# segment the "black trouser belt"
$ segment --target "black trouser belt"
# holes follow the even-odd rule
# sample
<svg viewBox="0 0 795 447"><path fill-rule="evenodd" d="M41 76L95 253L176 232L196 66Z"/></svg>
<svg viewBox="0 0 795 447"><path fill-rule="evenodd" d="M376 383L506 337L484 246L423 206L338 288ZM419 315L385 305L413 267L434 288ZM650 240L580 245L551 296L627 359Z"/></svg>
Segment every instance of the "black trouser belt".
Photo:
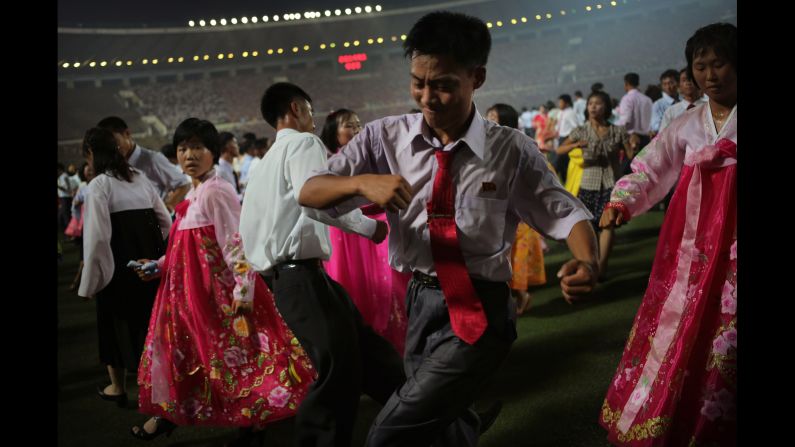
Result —
<svg viewBox="0 0 795 447"><path fill-rule="evenodd" d="M413 271L413 278L420 283L426 287L436 289L441 289L441 287L438 278L436 277L425 274L418 271ZM478 279L470 277L473 284L474 285L504 284L504 282L498 282Z"/></svg>

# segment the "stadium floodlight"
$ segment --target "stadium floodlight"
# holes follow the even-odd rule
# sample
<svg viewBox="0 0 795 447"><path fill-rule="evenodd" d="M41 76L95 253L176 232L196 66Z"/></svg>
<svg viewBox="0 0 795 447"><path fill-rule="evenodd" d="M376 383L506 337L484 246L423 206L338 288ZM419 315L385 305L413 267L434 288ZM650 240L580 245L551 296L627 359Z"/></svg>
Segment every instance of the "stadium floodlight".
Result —
<svg viewBox="0 0 795 447"><path fill-rule="evenodd" d="M511 19L511 23L514 25L516 25L518 23L517 19L513 18L515 19Z"/></svg>
<svg viewBox="0 0 795 447"><path fill-rule="evenodd" d="M362 12L362 8L357 6L357 7L354 8L355 13L359 14L360 13Z"/></svg>
<svg viewBox="0 0 795 447"><path fill-rule="evenodd" d="M174 58L173 57L169 57L167 60L168 63L172 63L174 62Z"/></svg>
<svg viewBox="0 0 795 447"><path fill-rule="evenodd" d="M601 9L602 7L602 5L600 4L598 4L596 5L597 9Z"/></svg>
<svg viewBox="0 0 795 447"><path fill-rule="evenodd" d="M292 16L291 14L287 15L289 14L284 14L282 18L285 20L289 20L293 17Z"/></svg>
<svg viewBox="0 0 795 447"><path fill-rule="evenodd" d="M374 39L370 38L368 38L367 42L368 44L372 44L374 43Z"/></svg>
<svg viewBox="0 0 795 447"><path fill-rule="evenodd" d="M248 22L248 18L246 17L242 17L240 20L242 24L247 24Z"/></svg>
<svg viewBox="0 0 795 447"><path fill-rule="evenodd" d="M281 48L278 48L277 51L278 54L281 54L285 51Z"/></svg>
<svg viewBox="0 0 795 447"><path fill-rule="evenodd" d="M152 64L156 65L157 63L158 65L159 60L157 59L153 59L152 62Z"/></svg>
<svg viewBox="0 0 795 447"><path fill-rule="evenodd" d="M375 8L376 11L379 12L383 9L382 8L381 5L376 5Z"/></svg>
<svg viewBox="0 0 795 447"><path fill-rule="evenodd" d="M542 16L541 18L541 15L537 15L535 16L536 20L541 20Z"/></svg>
<svg viewBox="0 0 795 447"><path fill-rule="evenodd" d="M215 26L217 23L215 19L211 19L210 21L210 25L213 26Z"/></svg>
<svg viewBox="0 0 795 447"><path fill-rule="evenodd" d="M268 55L272 55L274 51L273 49L268 49L267 52Z"/></svg>
<svg viewBox="0 0 795 447"><path fill-rule="evenodd" d="M397 41L397 37L396 36L392 36L391 39L392 42L396 42Z"/></svg>
<svg viewBox="0 0 795 447"><path fill-rule="evenodd" d="M610 2L611 6L615 6L613 7L617 6L617 2L616 1L612 1Z"/></svg>
<svg viewBox="0 0 795 447"><path fill-rule="evenodd" d="M203 56L203 60L207 61L208 59L209 61L210 56L206 54Z"/></svg>
<svg viewBox="0 0 795 447"><path fill-rule="evenodd" d="M257 57L258 55L258 51L253 51L252 54L253 57Z"/></svg>
<svg viewBox="0 0 795 447"><path fill-rule="evenodd" d="M253 23L257 23L258 21L258 17L254 16L250 18L250 21Z"/></svg>
<svg viewBox="0 0 795 447"><path fill-rule="evenodd" d="M203 19L199 21L200 26L204 27L206 24L206 23Z"/></svg>
<svg viewBox="0 0 795 447"><path fill-rule="evenodd" d="M262 21L264 22L268 22L269 18L267 15L265 15L262 17Z"/></svg>
<svg viewBox="0 0 795 447"><path fill-rule="evenodd" d="M303 48L304 51L309 51L310 47L309 45L304 45Z"/></svg>
<svg viewBox="0 0 795 447"><path fill-rule="evenodd" d="M305 12L304 14L304 18L306 19L311 18L313 17L313 13Z"/></svg>
<svg viewBox="0 0 795 447"><path fill-rule="evenodd" d="M220 25L225 26L226 26L227 22L225 18L221 18L223 19L220 19Z"/></svg>
<svg viewBox="0 0 795 447"><path fill-rule="evenodd" d="M105 67L107 64L107 62L105 61L101 61L100 65L101 67Z"/></svg>
<svg viewBox="0 0 795 447"><path fill-rule="evenodd" d="M319 47L322 51L323 50L326 48L326 44L322 43L321 43Z"/></svg>
<svg viewBox="0 0 795 447"><path fill-rule="evenodd" d="M81 65L81 63L79 62L75 62L74 64L73 62L73 67L76 68L80 67Z"/></svg>
<svg viewBox="0 0 795 447"><path fill-rule="evenodd" d="M246 58L246 56L247 58L249 53L246 51L245 50L242 54L242 57Z"/></svg>
<svg viewBox="0 0 795 447"><path fill-rule="evenodd" d="M406 39L406 35L404 34L403 33L400 37L401 40L405 41Z"/></svg>
<svg viewBox="0 0 795 447"><path fill-rule="evenodd" d="M382 37L378 37L377 40L377 42L380 43L378 44L383 43L384 39Z"/></svg>
<svg viewBox="0 0 795 447"><path fill-rule="evenodd" d="M503 23L502 21L497 21L496 24L498 27L502 27Z"/></svg>
<svg viewBox="0 0 795 447"><path fill-rule="evenodd" d="M130 60L128 60L127 63L128 66L130 66L134 63Z"/></svg>
<svg viewBox="0 0 795 447"><path fill-rule="evenodd" d="M194 61L197 61L201 58L197 55L196 54L193 58Z"/></svg>
<svg viewBox="0 0 795 447"><path fill-rule="evenodd" d="M552 14L551 13L547 13L546 16L547 19L551 19L552 18Z"/></svg>
<svg viewBox="0 0 795 447"><path fill-rule="evenodd" d="M96 62L94 61L93 61L89 63L89 67L93 68L94 67L96 66Z"/></svg>
<svg viewBox="0 0 795 447"><path fill-rule="evenodd" d="M184 57L180 57L176 60L180 63L182 63L184 61Z"/></svg>
<svg viewBox="0 0 795 447"><path fill-rule="evenodd" d="M335 48L336 46L337 45L333 42L331 43L330 43L329 47L331 48Z"/></svg>
<svg viewBox="0 0 795 447"><path fill-rule="evenodd" d="M346 14L349 15L351 14L352 10L350 8L346 8L345 11Z"/></svg>
<svg viewBox="0 0 795 447"><path fill-rule="evenodd" d="M526 17L522 17L521 19L522 23L526 23L527 22L527 18Z"/></svg>
<svg viewBox="0 0 795 447"><path fill-rule="evenodd" d="M274 15L273 17L273 21L277 21L275 22L279 21L279 17L278 15Z"/></svg>
<svg viewBox="0 0 795 447"><path fill-rule="evenodd" d="M350 46L350 43L346 41L346 42L343 43L343 46L347 48L348 47Z"/></svg>
<svg viewBox="0 0 795 447"><path fill-rule="evenodd" d="M360 44L359 40L355 40L353 43L354 46L359 46Z"/></svg>
<svg viewBox="0 0 795 447"><path fill-rule="evenodd" d="M227 56L228 59L232 59L234 56L234 54L232 53L228 53Z"/></svg>
<svg viewBox="0 0 795 447"><path fill-rule="evenodd" d="M192 20L191 19L188 23L190 27L194 27L195 26L195 22Z"/></svg>
<svg viewBox="0 0 795 447"><path fill-rule="evenodd" d="M115 65L118 67L122 66L122 61L116 61Z"/></svg>
<svg viewBox="0 0 795 447"><path fill-rule="evenodd" d="M332 15L330 14L332 14L330 10L325 10L324 13L325 16L328 17Z"/></svg>
<svg viewBox="0 0 795 447"><path fill-rule="evenodd" d="M492 28L493 26L494 25L490 22L488 22L486 23L487 27L488 28Z"/></svg>
<svg viewBox="0 0 795 447"><path fill-rule="evenodd" d="M372 10L371 6L365 6L365 8L364 9L366 13L371 13L372 11Z"/></svg>
<svg viewBox="0 0 795 447"><path fill-rule="evenodd" d="M148 65L148 59L143 59L142 62L142 64L146 65L147 63Z"/></svg>
<svg viewBox="0 0 795 447"><path fill-rule="evenodd" d="M586 6L586 11L590 11L592 10L591 6Z"/></svg>
<svg viewBox="0 0 795 447"><path fill-rule="evenodd" d="M566 15L566 11L565 10L561 10L560 13L563 17L564 16Z"/></svg>
<svg viewBox="0 0 795 447"><path fill-rule="evenodd" d="M236 25L238 23L238 19L236 18L232 18L230 21L231 24Z"/></svg>
<svg viewBox="0 0 795 447"><path fill-rule="evenodd" d="M334 12L334 13L336 16L340 16L341 15L341 11L340 9L336 9Z"/></svg>

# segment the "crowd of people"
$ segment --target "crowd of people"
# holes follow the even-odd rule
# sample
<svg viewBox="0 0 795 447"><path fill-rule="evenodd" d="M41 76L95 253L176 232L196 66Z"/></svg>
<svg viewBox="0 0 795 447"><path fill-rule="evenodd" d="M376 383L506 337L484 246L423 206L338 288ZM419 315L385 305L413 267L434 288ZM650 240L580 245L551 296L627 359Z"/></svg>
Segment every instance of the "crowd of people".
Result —
<svg viewBox="0 0 795 447"><path fill-rule="evenodd" d="M264 432L272 422L294 417L296 445L349 446L362 392L382 406L367 435L367 446L419 445L474 446L500 413L500 403L480 413L472 407L480 385L492 378L516 339L516 316L531 310L533 286L548 282L544 264L545 239L565 242L572 256L555 274L567 303L585 300L605 277L616 228L664 201L669 202L649 283L598 420L614 445L736 445L736 26L720 23L702 27L686 42L686 67L660 74L661 97L654 101L641 91L638 73L624 75L624 94L618 102L597 82L586 96L577 91L528 109L497 102L482 117L472 98L485 83L492 36L483 20L442 10L417 20L402 45L409 63L410 95L419 109L363 123L354 109L335 108L316 135L313 98L296 82L276 82L263 89L258 111L275 133L274 140L220 131L187 101L174 103L180 117L170 144L155 152L136 143L126 121L110 115L85 132L82 169L58 165L59 229L82 245L83 266L74 286L79 296L96 302L100 362L107 368L109 384L96 389L99 397L123 406L127 400L126 372L137 371L139 410L150 418L129 430L137 439L150 440L181 427L199 425L238 427L241 433L230 445L262 445Z"/></svg>

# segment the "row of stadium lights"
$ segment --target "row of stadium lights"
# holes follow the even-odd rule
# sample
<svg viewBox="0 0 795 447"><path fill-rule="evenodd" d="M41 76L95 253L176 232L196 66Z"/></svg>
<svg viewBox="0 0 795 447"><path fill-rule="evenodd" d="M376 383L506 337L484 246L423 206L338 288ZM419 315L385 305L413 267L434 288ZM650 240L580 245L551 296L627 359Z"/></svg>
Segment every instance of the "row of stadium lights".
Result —
<svg viewBox="0 0 795 447"><path fill-rule="evenodd" d="M133 61L129 60L125 62L119 60L111 63L117 67L128 66L133 66ZM218 60L229 59L234 59L234 53L220 53L216 56ZM108 65L107 61L98 62L92 61L87 64L91 69L97 66L104 67ZM529 22L525 16L519 19L513 18L509 22L514 25ZM286 51L282 48L275 49L267 49L267 55L282 54ZM185 57L170 57L166 60L169 64L175 62L181 63L185 61ZM348 48L351 46L357 47L362 44L358 39L351 42L344 42L343 47ZM60 66L65 69L70 67L78 68L84 65L78 62L72 64L65 62ZM367 39L367 43L371 45L375 43L381 44L385 41L381 36L375 39L371 38ZM159 59L144 59L140 62L144 65L151 64L156 65L159 63ZM246 52L246 51L241 54L243 58L259 56L259 51ZM538 21L545 19L552 19L553 15L547 12L544 16L538 14L534 17ZM322 43L318 46L322 50L336 48L336 43L327 44ZM210 60L210 55L206 54L202 56L194 55L192 61ZM594 7L586 6L585 10L589 12L595 9L602 9L603 4L596 4ZM297 53L301 50L297 46L292 48L292 53ZM503 21L496 21L496 27L503 27ZM309 51L311 47L308 45L303 45L303 51ZM611 0L610 5L616 7L618 2ZM395 43L398 39L397 36L392 36L391 41ZM399 39L404 41L406 38L406 34L399 36ZM487 27L491 28L495 25L487 21ZM560 15L565 16L567 11L561 10ZM376 6L377 10L380 10L380 6Z"/></svg>
<svg viewBox="0 0 795 447"><path fill-rule="evenodd" d="M378 12L382 12L382 7L377 4L374 8L368 5L363 7L358 6L353 8L336 9L332 12L331 10L325 10L322 14L318 11L303 12L303 19L314 19L326 17L356 14ZM197 21L191 20L187 23L189 27L201 26L200 27L221 25L220 26L243 24L247 24L250 22L254 24L258 23L260 20L257 16L252 16L251 18L243 17L239 19L233 18L228 21L224 18L219 20L213 19L206 21L203 19ZM287 21L298 20L302 18L302 13L289 13L281 16L277 15L270 17L267 15L262 15L261 22L266 23L270 21L277 22L281 19Z"/></svg>
<svg viewBox="0 0 795 447"><path fill-rule="evenodd" d="M86 64L82 64L78 62L71 64L67 62L62 63L61 68L77 68L86 65L92 68L97 66L104 67L108 65L108 61L102 61L98 63L94 60ZM133 66L133 60L123 61L119 60L111 63L117 67L128 66ZM370 45L376 44L381 44L386 40L382 37L366 39L366 43ZM351 42L346 41L341 45L347 49L352 46L357 47L364 43L357 40ZM235 57L234 53L219 53L216 57L218 60L231 59ZM245 51L241 53L242 58L256 57L260 54L257 50L251 52ZM208 53L202 56L196 55L192 57L193 62L202 60L207 61L212 58ZM276 49L269 49L265 52L269 55L286 53L283 47ZM337 44L333 42L328 44L322 43L318 46L322 50L336 48ZM156 65L161 61L158 59L143 59L140 63L144 65L151 64ZM172 63L176 62L181 63L185 61L185 57L169 57L166 63ZM403 41L407 38L405 34L399 37L395 36L390 37L392 42ZM298 53L301 49L297 46L292 48L292 53ZM307 44L302 47L305 52L310 51L311 47Z"/></svg>
<svg viewBox="0 0 795 447"><path fill-rule="evenodd" d="M545 19L549 20L553 18L553 14L549 12L543 15L539 14L535 15L536 21L540 21ZM510 24L516 25L520 22L523 23L527 23L528 21L527 17L522 17L519 19L514 18L510 20ZM593 7L589 5L585 7L585 11L590 12L595 9L599 10L603 8L603 4L597 4ZM505 24L503 22L498 20L493 24L492 22L487 22L487 27L492 29L495 24L497 27L501 27ZM614 7L618 5L616 1L611 1L610 5ZM561 10L560 13L561 16L565 16L567 14L565 10ZM576 9L572 9L571 12L576 13ZM626 3L626 0L623 2Z"/></svg>

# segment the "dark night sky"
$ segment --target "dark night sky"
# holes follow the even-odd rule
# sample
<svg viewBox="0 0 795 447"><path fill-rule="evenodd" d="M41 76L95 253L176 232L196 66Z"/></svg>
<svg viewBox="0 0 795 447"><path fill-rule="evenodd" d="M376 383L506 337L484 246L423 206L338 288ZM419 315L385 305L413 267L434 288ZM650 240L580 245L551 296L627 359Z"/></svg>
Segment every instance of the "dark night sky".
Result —
<svg viewBox="0 0 795 447"><path fill-rule="evenodd" d="M209 2L202 2L186 0L130 0L126 1L78 0L58 0L58 26L108 27L175 26L183 26L191 19L225 18L229 20L233 17L269 15L317 10L321 12L336 9L381 5L386 10L429 3L421 0L291 0L287 1L217 0Z"/></svg>

